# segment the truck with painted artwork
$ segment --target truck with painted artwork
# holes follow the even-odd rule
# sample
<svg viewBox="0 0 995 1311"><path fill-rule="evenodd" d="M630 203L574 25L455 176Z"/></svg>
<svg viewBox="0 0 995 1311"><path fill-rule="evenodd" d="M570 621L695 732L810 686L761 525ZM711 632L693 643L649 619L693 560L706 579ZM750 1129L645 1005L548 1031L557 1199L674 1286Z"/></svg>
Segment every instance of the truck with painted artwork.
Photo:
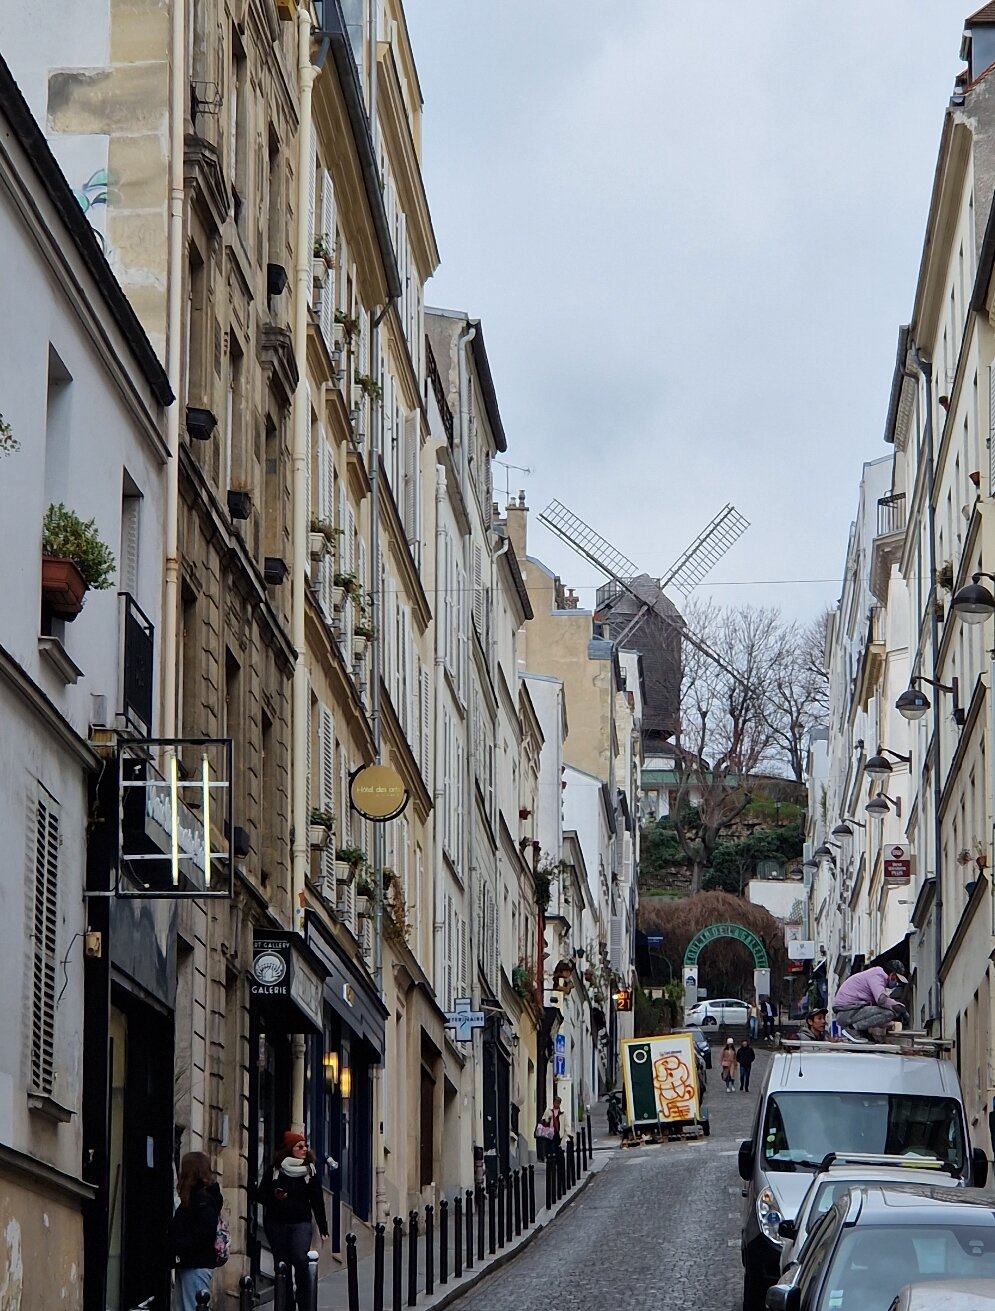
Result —
<svg viewBox="0 0 995 1311"><path fill-rule="evenodd" d="M624 1141L655 1141L709 1134L707 1114L703 1111L693 1036L687 1032L622 1040L621 1061L625 1097L626 1129Z"/></svg>

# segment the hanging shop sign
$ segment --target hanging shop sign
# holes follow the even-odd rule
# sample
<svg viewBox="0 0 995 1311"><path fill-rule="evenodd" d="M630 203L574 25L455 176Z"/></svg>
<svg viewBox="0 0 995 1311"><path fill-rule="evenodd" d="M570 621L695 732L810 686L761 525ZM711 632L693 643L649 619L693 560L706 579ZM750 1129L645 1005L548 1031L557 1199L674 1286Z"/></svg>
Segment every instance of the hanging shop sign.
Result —
<svg viewBox="0 0 995 1311"><path fill-rule="evenodd" d="M349 792L352 808L363 817L375 823L387 822L402 814L411 796L399 774L388 766L376 764L362 767L351 775Z"/></svg>
<svg viewBox="0 0 995 1311"><path fill-rule="evenodd" d="M250 993L264 1014L279 1021L287 1032L322 1031L322 998L325 969L312 955L298 935L282 931L259 930L254 933L252 961L249 972Z"/></svg>
<svg viewBox="0 0 995 1311"><path fill-rule="evenodd" d="M911 880L912 864L910 845L894 843L886 846L883 853L883 863L884 879L887 884L902 884L907 883Z"/></svg>

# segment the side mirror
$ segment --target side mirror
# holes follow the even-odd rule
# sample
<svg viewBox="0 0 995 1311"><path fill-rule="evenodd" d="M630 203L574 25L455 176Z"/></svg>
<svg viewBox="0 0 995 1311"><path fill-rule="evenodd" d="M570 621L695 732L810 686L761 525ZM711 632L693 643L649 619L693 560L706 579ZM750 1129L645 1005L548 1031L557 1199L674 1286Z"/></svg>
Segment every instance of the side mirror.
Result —
<svg viewBox="0 0 995 1311"><path fill-rule="evenodd" d="M972 1163L971 1180L974 1187L984 1187L988 1178L988 1161L983 1149L976 1147L972 1151Z"/></svg>
<svg viewBox="0 0 995 1311"><path fill-rule="evenodd" d="M744 1140L740 1145L738 1152L738 1168L740 1176L744 1181L749 1181L752 1176L754 1161L753 1140Z"/></svg>
<svg viewBox="0 0 995 1311"><path fill-rule="evenodd" d="M782 1220L778 1227L778 1233L781 1238L790 1240L794 1240L797 1236L798 1231L796 1222L792 1220Z"/></svg>
<svg viewBox="0 0 995 1311"><path fill-rule="evenodd" d="M799 1288L794 1285L785 1285L777 1284L768 1289L766 1296L766 1304L767 1311L800 1311L801 1300Z"/></svg>

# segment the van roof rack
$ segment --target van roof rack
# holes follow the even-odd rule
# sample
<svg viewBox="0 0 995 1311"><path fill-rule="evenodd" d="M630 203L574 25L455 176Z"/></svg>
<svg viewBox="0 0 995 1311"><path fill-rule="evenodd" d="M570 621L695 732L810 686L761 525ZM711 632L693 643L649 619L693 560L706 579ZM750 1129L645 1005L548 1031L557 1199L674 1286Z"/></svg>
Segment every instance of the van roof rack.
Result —
<svg viewBox="0 0 995 1311"><path fill-rule="evenodd" d="M957 1172L954 1166L935 1157L923 1157L911 1155L860 1153L856 1152L830 1152L823 1159L819 1167L820 1172L835 1166L854 1165L892 1167L914 1171L929 1170L946 1172L957 1178Z"/></svg>
<svg viewBox="0 0 995 1311"><path fill-rule="evenodd" d="M788 1051L801 1050L816 1052L843 1052L847 1054L878 1053L895 1053L905 1055L932 1055L953 1050L952 1040L927 1037L919 1033L895 1034L896 1041L889 1043L858 1043L829 1039L822 1041L806 1039L782 1039L779 1046Z"/></svg>

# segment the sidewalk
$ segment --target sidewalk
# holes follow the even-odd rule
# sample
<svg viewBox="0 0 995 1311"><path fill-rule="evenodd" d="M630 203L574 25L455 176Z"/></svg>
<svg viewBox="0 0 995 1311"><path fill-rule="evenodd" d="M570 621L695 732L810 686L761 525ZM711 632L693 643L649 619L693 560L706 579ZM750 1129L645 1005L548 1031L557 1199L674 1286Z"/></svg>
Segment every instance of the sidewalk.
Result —
<svg viewBox="0 0 995 1311"><path fill-rule="evenodd" d="M475 1259L473 1268L457 1280L453 1275L453 1239L450 1230L449 1279L445 1286L438 1283L438 1233L435 1244L436 1260L434 1293L429 1297L425 1292L425 1246L423 1229L419 1234L418 1251L418 1286L420 1290L416 1305L423 1311L447 1306L491 1272L499 1268L529 1244L567 1208L583 1192L594 1176L607 1166L619 1145L619 1138L608 1135L604 1105L600 1103L593 1108L593 1158L587 1171L552 1210L545 1209L545 1165L537 1162L535 1169L536 1222L518 1238L506 1239L505 1246L492 1256L486 1254L482 1262ZM319 1278L318 1311L349 1311L347 1271L344 1258L345 1238L343 1234L343 1263ZM371 1250L358 1261L359 1304L361 1311L372 1311L374 1264ZM388 1223L385 1239L384 1308L388 1311L392 1305L392 1223ZM403 1252L403 1304L407 1307L408 1245L405 1237ZM364 1247L371 1247L372 1239L365 1238ZM322 1263L329 1264L327 1254Z"/></svg>

